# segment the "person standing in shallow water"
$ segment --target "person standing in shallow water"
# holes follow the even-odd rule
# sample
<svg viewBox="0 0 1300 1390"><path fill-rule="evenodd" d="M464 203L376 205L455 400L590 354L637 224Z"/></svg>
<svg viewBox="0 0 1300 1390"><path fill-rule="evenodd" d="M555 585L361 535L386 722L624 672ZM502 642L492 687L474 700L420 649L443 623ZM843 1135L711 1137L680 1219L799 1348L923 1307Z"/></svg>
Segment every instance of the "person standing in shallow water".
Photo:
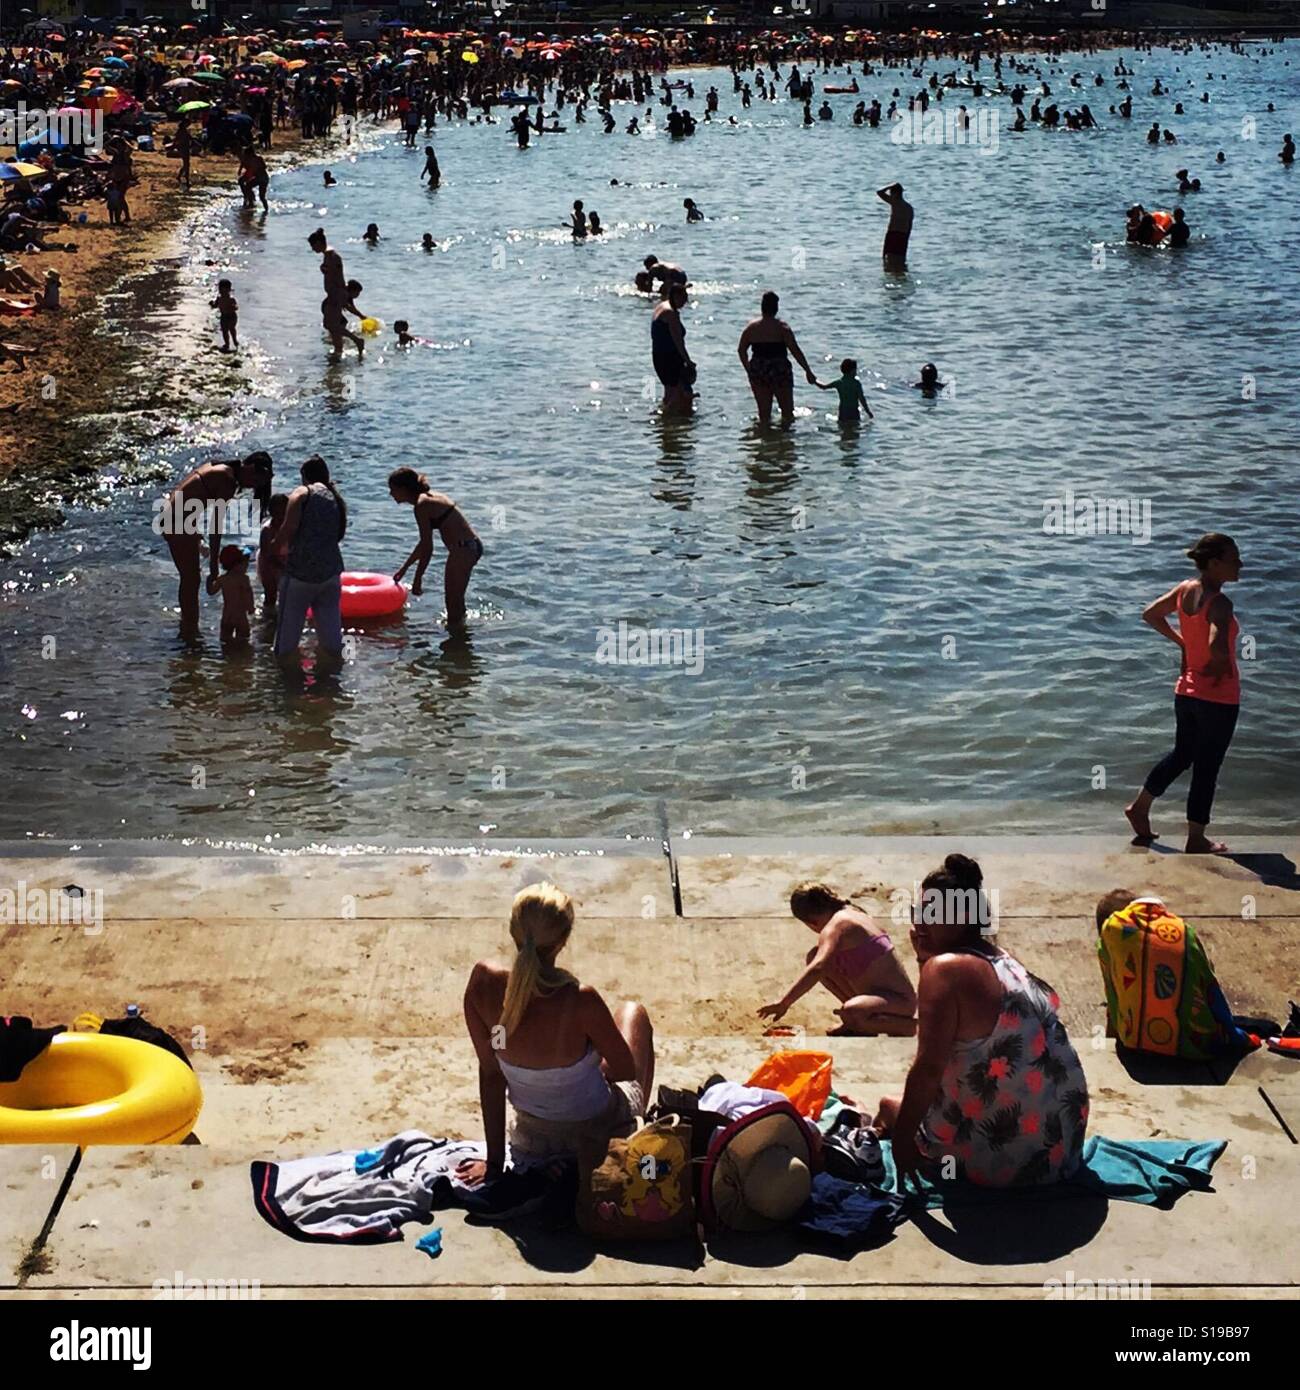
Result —
<svg viewBox="0 0 1300 1390"><path fill-rule="evenodd" d="M178 593L182 637L191 638L198 636L202 577L201 557L203 537L193 518L201 516L209 527L207 537L210 553L209 577L217 576L223 532L223 508L244 488L250 489L264 519L272 490L272 459L265 451L256 451L243 460L206 463L188 474L171 493L167 503L161 528L179 576Z"/></svg>
<svg viewBox="0 0 1300 1390"><path fill-rule="evenodd" d="M401 467L390 473L388 481L390 496L398 505L413 505L419 531L418 543L405 562L393 575L399 584L413 563L417 566L410 593L421 596L423 577L433 553L433 536L437 532L447 549L444 583L448 628L463 628L466 617L466 592L474 569L484 552L482 542L455 502L444 494L434 491L426 478L411 467Z"/></svg>
<svg viewBox="0 0 1300 1390"><path fill-rule="evenodd" d="M803 369L808 383L816 385L816 379L788 324L778 317L779 298L775 292L767 290L762 297L760 317L751 321L743 331L738 344L738 355L747 373L762 423L770 424L773 399L781 409L782 423L788 425L793 419L793 374L789 358L793 356Z"/></svg>
<svg viewBox="0 0 1300 1390"><path fill-rule="evenodd" d="M301 485L289 493L284 519L277 538L287 554L279 594L274 650L280 665L288 670L299 664L299 644L310 608L318 641L317 671L333 671L342 665L341 578L344 568L340 546L347 529L347 509L324 459L314 454L300 467Z"/></svg>
<svg viewBox="0 0 1300 1390"><path fill-rule="evenodd" d="M1222 585L1239 580L1243 565L1235 542L1225 534L1207 533L1186 552L1199 571L1197 579L1182 582L1148 606L1142 620L1181 649L1181 671L1175 689L1175 746L1149 773L1142 789L1124 812L1134 832L1134 843L1148 845L1157 838L1149 823L1151 806L1185 770L1193 771L1187 801L1188 836L1185 848L1188 853L1224 853L1228 847L1207 837L1218 774L1235 730L1240 706L1240 679L1235 652L1239 627ZM1168 618L1177 612L1180 632L1170 629Z"/></svg>
<svg viewBox="0 0 1300 1390"><path fill-rule="evenodd" d="M900 271L906 269L907 252L914 218L914 208L903 198L903 186L899 182L878 190L877 196L890 207L890 217L882 248L882 255L885 269Z"/></svg>
<svg viewBox="0 0 1300 1390"><path fill-rule="evenodd" d="M322 257L320 268L322 273L325 296L321 303L323 326L331 338L335 359L341 358L343 337L348 337L357 348L359 357L364 351L364 340L347 329L345 315L350 312L356 317L362 317L352 305L341 255L329 245L324 230L318 227L308 238L308 245Z"/></svg>
<svg viewBox="0 0 1300 1390"><path fill-rule="evenodd" d="M665 414L690 414L693 408L696 368L685 345L685 328L681 321L680 311L687 303L687 290L684 284L672 280L665 286L663 299L655 307L650 321L653 368L664 387L663 409Z"/></svg>

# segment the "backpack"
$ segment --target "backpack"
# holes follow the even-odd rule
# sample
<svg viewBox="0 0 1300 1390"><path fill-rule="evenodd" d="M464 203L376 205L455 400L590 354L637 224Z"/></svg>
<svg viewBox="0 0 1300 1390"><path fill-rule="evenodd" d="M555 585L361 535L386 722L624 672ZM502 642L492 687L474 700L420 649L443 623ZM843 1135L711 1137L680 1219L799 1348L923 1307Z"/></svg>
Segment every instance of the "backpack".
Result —
<svg viewBox="0 0 1300 1390"><path fill-rule="evenodd" d="M579 1228L592 1238L620 1240L670 1240L695 1235L695 1212L691 1165L691 1127L674 1114L647 1124L627 1138L611 1138L603 1152L589 1147L579 1152L579 1183L575 1214Z"/></svg>
<svg viewBox="0 0 1300 1390"><path fill-rule="evenodd" d="M1108 1016L1112 1031L1122 1045L1133 1050L1190 1060L1204 1060L1252 1047L1244 1032L1236 1026L1204 949L1193 927L1156 900L1138 899L1110 915L1103 924L1098 939L1098 954L1105 990Z"/></svg>

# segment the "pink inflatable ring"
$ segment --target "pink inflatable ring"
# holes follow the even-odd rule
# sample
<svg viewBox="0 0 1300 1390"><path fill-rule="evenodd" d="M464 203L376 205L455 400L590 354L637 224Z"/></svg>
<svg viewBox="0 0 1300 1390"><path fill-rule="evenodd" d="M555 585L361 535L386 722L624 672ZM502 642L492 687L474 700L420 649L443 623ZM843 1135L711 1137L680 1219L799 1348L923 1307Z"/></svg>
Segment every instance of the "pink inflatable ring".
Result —
<svg viewBox="0 0 1300 1390"><path fill-rule="evenodd" d="M341 617L345 622L390 616L401 611L405 605L408 592L406 586L396 582L389 575L367 572L344 572L341 577Z"/></svg>

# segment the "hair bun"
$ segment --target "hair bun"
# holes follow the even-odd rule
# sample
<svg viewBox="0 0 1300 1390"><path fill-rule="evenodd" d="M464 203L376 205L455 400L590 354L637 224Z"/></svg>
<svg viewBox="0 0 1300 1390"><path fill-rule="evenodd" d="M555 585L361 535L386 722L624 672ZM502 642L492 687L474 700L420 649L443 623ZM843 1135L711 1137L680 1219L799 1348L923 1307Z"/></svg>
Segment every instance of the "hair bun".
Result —
<svg viewBox="0 0 1300 1390"><path fill-rule="evenodd" d="M982 871L976 861L959 853L951 853L944 859L944 869L961 887L979 890L982 885Z"/></svg>

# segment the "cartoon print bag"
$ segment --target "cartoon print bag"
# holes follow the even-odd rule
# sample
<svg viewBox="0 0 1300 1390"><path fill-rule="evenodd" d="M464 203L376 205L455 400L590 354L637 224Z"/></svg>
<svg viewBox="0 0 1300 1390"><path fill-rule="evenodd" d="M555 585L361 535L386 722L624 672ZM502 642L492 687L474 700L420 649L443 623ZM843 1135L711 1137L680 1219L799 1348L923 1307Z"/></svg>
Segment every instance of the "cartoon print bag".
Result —
<svg viewBox="0 0 1300 1390"><path fill-rule="evenodd" d="M1235 1026L1204 949L1193 927L1158 901L1138 899L1112 914L1102 925L1097 947L1111 1026L1118 1041L1130 1049L1184 1059L1204 1060L1249 1046L1244 1034Z"/></svg>
<svg viewBox="0 0 1300 1390"><path fill-rule="evenodd" d="M579 1152L579 1184L575 1215L581 1231L594 1238L612 1240L670 1240L694 1235L695 1215L691 1168L691 1127L673 1114L643 1126L628 1138L611 1138L603 1152L598 1147Z"/></svg>

